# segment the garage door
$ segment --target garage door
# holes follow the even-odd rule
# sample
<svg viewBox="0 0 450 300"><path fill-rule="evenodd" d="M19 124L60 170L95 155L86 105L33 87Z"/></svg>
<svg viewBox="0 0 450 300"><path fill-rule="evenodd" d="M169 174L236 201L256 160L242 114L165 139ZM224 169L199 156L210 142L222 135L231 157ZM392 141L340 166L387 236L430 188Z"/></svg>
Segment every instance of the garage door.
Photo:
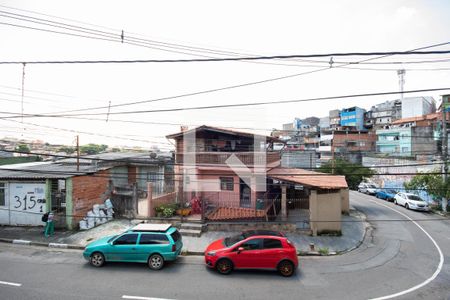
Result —
<svg viewBox="0 0 450 300"><path fill-rule="evenodd" d="M46 212L45 187L45 183L9 183L9 192L10 218L10 224L13 225L45 225L41 220L43 213Z"/></svg>

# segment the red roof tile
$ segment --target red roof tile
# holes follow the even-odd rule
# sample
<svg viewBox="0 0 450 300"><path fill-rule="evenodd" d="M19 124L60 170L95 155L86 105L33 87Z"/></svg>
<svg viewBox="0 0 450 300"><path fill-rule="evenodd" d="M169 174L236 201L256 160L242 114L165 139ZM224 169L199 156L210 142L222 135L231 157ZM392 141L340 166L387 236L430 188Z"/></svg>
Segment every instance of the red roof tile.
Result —
<svg viewBox="0 0 450 300"><path fill-rule="evenodd" d="M335 189L348 188L348 186L344 176L336 175L331 175L324 173L315 172L302 169L286 168L277 167L271 170L267 173L267 177L283 181L286 181L303 185L325 189Z"/></svg>

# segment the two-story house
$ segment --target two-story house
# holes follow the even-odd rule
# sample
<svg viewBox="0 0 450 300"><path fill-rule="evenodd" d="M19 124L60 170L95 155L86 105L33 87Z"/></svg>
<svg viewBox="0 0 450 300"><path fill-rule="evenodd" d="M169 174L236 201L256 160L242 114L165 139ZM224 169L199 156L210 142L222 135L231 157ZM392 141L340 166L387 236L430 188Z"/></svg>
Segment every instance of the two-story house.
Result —
<svg viewBox="0 0 450 300"><path fill-rule="evenodd" d="M305 223L314 235L324 231L341 231L341 212L348 212L348 188L344 176L336 176L298 169L281 167L281 153L273 148L274 143L279 142L277 138L208 126L202 126L166 136L176 141L175 169L178 197L178 202L200 202L202 218L205 222L224 221L275 221L290 222L295 230L296 223Z"/></svg>

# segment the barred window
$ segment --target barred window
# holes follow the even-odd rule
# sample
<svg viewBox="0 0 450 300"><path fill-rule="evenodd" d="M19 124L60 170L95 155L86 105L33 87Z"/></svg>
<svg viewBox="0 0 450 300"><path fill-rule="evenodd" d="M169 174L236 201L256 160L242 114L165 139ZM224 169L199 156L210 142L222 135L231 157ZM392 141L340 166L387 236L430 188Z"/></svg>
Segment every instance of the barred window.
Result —
<svg viewBox="0 0 450 300"><path fill-rule="evenodd" d="M233 177L220 177L220 186L221 190L233 191L234 189L234 182Z"/></svg>

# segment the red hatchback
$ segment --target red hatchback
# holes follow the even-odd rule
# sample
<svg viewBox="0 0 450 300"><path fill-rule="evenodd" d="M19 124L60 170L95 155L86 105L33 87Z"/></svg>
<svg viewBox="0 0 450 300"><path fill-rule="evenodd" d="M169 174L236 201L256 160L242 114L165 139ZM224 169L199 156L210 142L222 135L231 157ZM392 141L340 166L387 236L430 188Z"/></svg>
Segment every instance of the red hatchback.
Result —
<svg viewBox="0 0 450 300"><path fill-rule="evenodd" d="M222 239L215 241L208 246L205 252L205 262L209 268L215 268L220 274L229 274L235 269L269 269L278 270L280 274L287 277L293 275L298 265L297 252L295 246L282 233L265 230L254 230L243 232L239 235Z"/></svg>

